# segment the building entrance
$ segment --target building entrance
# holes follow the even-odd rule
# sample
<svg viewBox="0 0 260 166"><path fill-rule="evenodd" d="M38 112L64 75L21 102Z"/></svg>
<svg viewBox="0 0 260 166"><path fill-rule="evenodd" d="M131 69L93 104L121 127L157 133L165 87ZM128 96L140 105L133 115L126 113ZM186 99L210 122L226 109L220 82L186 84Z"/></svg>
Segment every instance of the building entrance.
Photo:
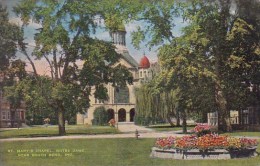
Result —
<svg viewBox="0 0 260 166"><path fill-rule="evenodd" d="M118 115L118 121L121 122L125 122L126 120L126 110L122 108L120 110L119 108Z"/></svg>

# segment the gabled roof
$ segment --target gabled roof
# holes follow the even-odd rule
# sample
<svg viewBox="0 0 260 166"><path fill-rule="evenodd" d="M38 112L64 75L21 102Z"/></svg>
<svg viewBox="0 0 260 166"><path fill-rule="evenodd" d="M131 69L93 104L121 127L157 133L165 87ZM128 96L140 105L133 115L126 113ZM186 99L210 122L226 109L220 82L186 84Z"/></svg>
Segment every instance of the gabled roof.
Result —
<svg viewBox="0 0 260 166"><path fill-rule="evenodd" d="M116 52L121 55L122 58L134 68L138 68L138 64L136 60L130 55L128 49L123 45L115 45L116 47Z"/></svg>
<svg viewBox="0 0 260 166"><path fill-rule="evenodd" d="M138 64L134 58L130 55L128 51L123 51L125 52L121 53L123 59L125 59L128 63L134 67L136 67L137 69L138 65Z"/></svg>

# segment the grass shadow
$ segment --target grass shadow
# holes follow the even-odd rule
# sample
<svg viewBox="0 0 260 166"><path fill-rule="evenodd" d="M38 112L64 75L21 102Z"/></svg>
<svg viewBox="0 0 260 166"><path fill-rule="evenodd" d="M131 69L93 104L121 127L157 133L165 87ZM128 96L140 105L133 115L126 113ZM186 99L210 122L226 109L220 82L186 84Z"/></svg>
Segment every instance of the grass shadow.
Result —
<svg viewBox="0 0 260 166"><path fill-rule="evenodd" d="M181 131L179 132L173 132L176 134L194 134L194 132L188 132L184 133Z"/></svg>
<svg viewBox="0 0 260 166"><path fill-rule="evenodd" d="M182 126L178 126L174 125L175 126L165 125L155 125L153 126L149 126L146 128L182 128ZM187 125L187 127L195 127L195 125Z"/></svg>

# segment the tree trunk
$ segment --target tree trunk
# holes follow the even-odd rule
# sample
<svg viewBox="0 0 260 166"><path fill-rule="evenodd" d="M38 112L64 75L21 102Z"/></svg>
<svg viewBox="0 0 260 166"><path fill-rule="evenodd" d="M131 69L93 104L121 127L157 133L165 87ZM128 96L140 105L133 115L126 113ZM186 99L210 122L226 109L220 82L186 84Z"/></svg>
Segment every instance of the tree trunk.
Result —
<svg viewBox="0 0 260 166"><path fill-rule="evenodd" d="M230 121L230 111L227 104L227 99L224 93L223 85L225 85L225 84L224 80L226 71L225 70L225 60L226 62L228 56L230 56L229 48L226 46L228 45L226 39L227 33L229 30L229 26L230 10L231 1L229 0L221 0L219 1L220 5L220 21L216 31L217 36L216 37L218 38L215 43L215 47L213 48L215 59L215 72L216 76L215 85L215 97L216 103L218 106L219 113L218 116L219 117L218 128L223 131L231 131L232 129Z"/></svg>
<svg viewBox="0 0 260 166"><path fill-rule="evenodd" d="M186 119L187 121L186 112L187 111L183 110L182 115L183 122L182 125L183 129L183 133L186 134L187 132L187 123Z"/></svg>
<svg viewBox="0 0 260 166"><path fill-rule="evenodd" d="M232 131L232 128L230 120L230 113L227 107L227 101L223 94L223 93L222 89L221 89L219 84L216 84L216 102L218 106L220 111L219 112L218 117L219 115L218 129L221 131L228 132Z"/></svg>
<svg viewBox="0 0 260 166"><path fill-rule="evenodd" d="M36 68L34 63L28 54L26 50L21 51L23 52L23 53L29 61L31 66L32 66L33 71L35 76L38 76Z"/></svg>
<svg viewBox="0 0 260 166"><path fill-rule="evenodd" d="M227 115L229 112L230 111L225 112L227 111L224 112L224 110L222 110L219 115L219 121L218 130L225 132L230 132L232 131L232 127L231 125L229 116Z"/></svg>
<svg viewBox="0 0 260 166"><path fill-rule="evenodd" d="M170 123L171 127L174 127L174 123L171 121L171 118L168 114L167 119L167 121Z"/></svg>
<svg viewBox="0 0 260 166"><path fill-rule="evenodd" d="M255 105L256 108L253 108L256 110L253 110L257 112L256 113L257 119L256 117L257 121L257 125L259 125L260 123L260 112L259 114L260 108L260 84L254 84L253 88L254 86L255 90L256 96L257 101L256 99L256 105L255 103L256 107Z"/></svg>
<svg viewBox="0 0 260 166"><path fill-rule="evenodd" d="M180 119L179 110L177 110L176 115L176 126L178 127L182 126L180 124Z"/></svg>
<svg viewBox="0 0 260 166"><path fill-rule="evenodd" d="M64 115L65 113L64 109L60 108L58 110L58 119L59 133L60 136L66 135L65 126L65 119Z"/></svg>

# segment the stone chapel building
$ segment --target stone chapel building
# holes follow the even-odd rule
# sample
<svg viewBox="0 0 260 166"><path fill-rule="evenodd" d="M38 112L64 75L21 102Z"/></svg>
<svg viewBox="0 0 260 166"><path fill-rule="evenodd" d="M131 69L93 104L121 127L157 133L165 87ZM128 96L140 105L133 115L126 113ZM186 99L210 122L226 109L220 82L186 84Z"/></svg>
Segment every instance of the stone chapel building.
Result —
<svg viewBox="0 0 260 166"><path fill-rule="evenodd" d="M133 122L136 111L135 106L136 101L134 89L144 82L152 79L154 75L158 72L159 68L158 63L150 63L149 59L144 55L138 64L135 59L130 55L128 50L126 46L125 38L126 32L125 28L121 28L114 32L110 32L110 36L112 37L112 42L116 45L116 50L121 56L119 61L116 65L120 64L128 68L128 70L132 73L133 77L133 84L131 85L128 84L125 88L116 88L111 85L113 84L107 84L108 93L109 99L106 101L100 101L94 98L94 95L90 96L90 106L85 114L77 114L76 121L77 119L77 124L92 124L93 117L94 111L97 107L103 106L107 110L108 114L108 119L114 119L118 122Z"/></svg>

